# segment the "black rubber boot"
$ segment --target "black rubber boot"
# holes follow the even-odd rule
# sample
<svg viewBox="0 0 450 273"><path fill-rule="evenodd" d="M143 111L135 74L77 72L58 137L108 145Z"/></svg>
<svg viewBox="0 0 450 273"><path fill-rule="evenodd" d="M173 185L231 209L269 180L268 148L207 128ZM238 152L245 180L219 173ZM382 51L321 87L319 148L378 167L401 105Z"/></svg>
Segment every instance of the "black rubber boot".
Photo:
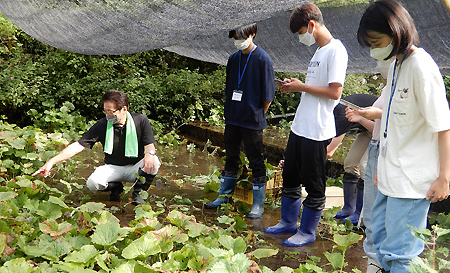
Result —
<svg viewBox="0 0 450 273"><path fill-rule="evenodd" d="M109 191L111 192L108 200L111 201L120 201L120 195L123 191L123 185L121 182L111 181L113 182L108 182L108 185L106 189L102 191Z"/></svg>
<svg viewBox="0 0 450 273"><path fill-rule="evenodd" d="M145 178L145 183L142 183L140 179L138 178L136 179L133 190L132 194L133 202L131 202L135 205L144 204L146 203L144 199L140 196L140 192L143 191L147 191L149 188L151 184L154 179L155 175L145 173L140 169L139 168L138 175Z"/></svg>

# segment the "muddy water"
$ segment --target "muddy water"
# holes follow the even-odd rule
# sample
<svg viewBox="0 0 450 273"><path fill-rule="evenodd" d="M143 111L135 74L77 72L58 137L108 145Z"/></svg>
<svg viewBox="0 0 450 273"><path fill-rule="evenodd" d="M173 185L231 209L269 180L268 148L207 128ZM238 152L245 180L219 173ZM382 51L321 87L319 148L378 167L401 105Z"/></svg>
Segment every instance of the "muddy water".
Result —
<svg viewBox="0 0 450 273"><path fill-rule="evenodd" d="M187 213L195 216L198 221L217 224L216 220L217 212L203 209L202 202L206 199L213 200L217 197L217 193L204 193L202 183L206 180L195 181L190 177L197 174L206 176L222 168L220 158L197 148L190 151L183 145L176 147L158 147L158 153L163 164L152 187L149 191L151 203L157 200L165 200L168 209L181 208ZM321 258L319 265L324 266L327 270L332 271L323 254L325 252L333 252L334 244L331 240L329 235L325 238L318 237L315 243L311 246L295 248L282 246L282 242L288 236L268 236L263 233L265 227L277 224L280 218L280 208L266 207L262 218L253 220L247 219L242 215L251 229L255 232L261 241L261 245L270 245L274 248L279 248L278 255L267 259L263 259L257 262L274 270L283 266L287 266L298 269L299 263L304 262L308 256L317 256ZM115 213L123 225L134 219L133 205L124 205L124 202L106 202L109 193L103 192L92 193L84 187L81 193L70 194L68 198L76 203L85 196L90 196L90 201L103 202L109 207L118 207L119 211ZM344 272L350 272L352 268L357 268L363 272L367 268L361 241L348 249L346 253L346 261L349 265ZM91 151L85 151L79 155L79 159L84 160L86 164L79 168L80 175L86 179L92 171L93 165L97 166L102 164L102 151L97 147ZM178 205L174 200L175 195L191 200L193 205ZM125 202L130 201L131 192L125 195Z"/></svg>

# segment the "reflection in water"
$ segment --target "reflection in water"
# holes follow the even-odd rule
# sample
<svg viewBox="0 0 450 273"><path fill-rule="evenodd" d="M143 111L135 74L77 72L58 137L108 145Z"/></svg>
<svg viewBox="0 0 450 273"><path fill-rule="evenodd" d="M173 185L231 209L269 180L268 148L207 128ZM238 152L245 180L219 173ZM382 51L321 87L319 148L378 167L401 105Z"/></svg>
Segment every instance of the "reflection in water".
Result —
<svg viewBox="0 0 450 273"><path fill-rule="evenodd" d="M205 199L213 200L217 197L217 193L207 193L203 192L203 186L208 180L204 178L222 169L221 159L206 152L196 149L188 150L185 145L173 147L157 146L157 152L162 163L161 167L153 185L148 192L150 196L148 200L152 205L158 203L163 204L167 212L174 209L181 209L186 213L195 216L197 220L206 223L219 224L216 220L217 211L204 210L202 204ZM330 238L318 238L313 245L307 247L291 248L285 247L281 244L288 236L281 235L268 237L263 232L265 227L277 224L280 218L280 209L276 207L267 207L261 219L250 220L241 215L260 240L260 246L268 246L281 249L276 256L258 261L259 265L264 265L274 270L284 266L296 268L310 256L316 256L321 258L319 265L329 264L323 254L325 252L333 252L334 244ZM91 201L104 203L109 207L115 207L119 208L115 214L120 220L123 225L127 225L129 221L134 219L133 205L125 203L131 202L131 191L125 195L122 202L115 202L105 201L110 193L104 192L91 192L84 186L81 191L73 193L67 197L76 204L86 196L90 196ZM76 156L85 162L78 170L80 175L86 179L93 170L93 166L101 165L103 161L103 153L99 145L92 150L85 151ZM351 268L357 268L364 272L366 267L362 245L362 240L348 249L346 253L346 260ZM85 180L78 183L85 184ZM181 200L188 200L184 204ZM202 174L204 177L197 177ZM130 183L124 186L131 186ZM163 213L162 217L167 214Z"/></svg>

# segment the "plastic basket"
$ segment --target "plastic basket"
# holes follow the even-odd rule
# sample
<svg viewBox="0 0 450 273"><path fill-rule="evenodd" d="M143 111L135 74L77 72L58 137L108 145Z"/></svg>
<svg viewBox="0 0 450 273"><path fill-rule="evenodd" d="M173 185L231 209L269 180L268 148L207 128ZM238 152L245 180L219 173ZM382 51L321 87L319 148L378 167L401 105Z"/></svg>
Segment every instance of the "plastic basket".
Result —
<svg viewBox="0 0 450 273"><path fill-rule="evenodd" d="M271 198L275 199L280 197L281 195L282 181L282 171L274 171L274 177L266 182L266 197L268 196ZM234 198L252 205L253 201L253 197L252 188L248 189L244 188L241 186L237 185L234 192L233 197Z"/></svg>

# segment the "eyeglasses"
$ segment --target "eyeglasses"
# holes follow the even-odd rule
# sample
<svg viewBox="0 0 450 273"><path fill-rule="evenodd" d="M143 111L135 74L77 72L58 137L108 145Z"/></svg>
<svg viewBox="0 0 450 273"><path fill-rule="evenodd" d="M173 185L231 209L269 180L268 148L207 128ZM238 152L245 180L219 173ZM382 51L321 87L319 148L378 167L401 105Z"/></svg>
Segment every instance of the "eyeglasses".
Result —
<svg viewBox="0 0 450 273"><path fill-rule="evenodd" d="M103 112L107 115L112 115L121 109L116 109L118 110L103 110Z"/></svg>

